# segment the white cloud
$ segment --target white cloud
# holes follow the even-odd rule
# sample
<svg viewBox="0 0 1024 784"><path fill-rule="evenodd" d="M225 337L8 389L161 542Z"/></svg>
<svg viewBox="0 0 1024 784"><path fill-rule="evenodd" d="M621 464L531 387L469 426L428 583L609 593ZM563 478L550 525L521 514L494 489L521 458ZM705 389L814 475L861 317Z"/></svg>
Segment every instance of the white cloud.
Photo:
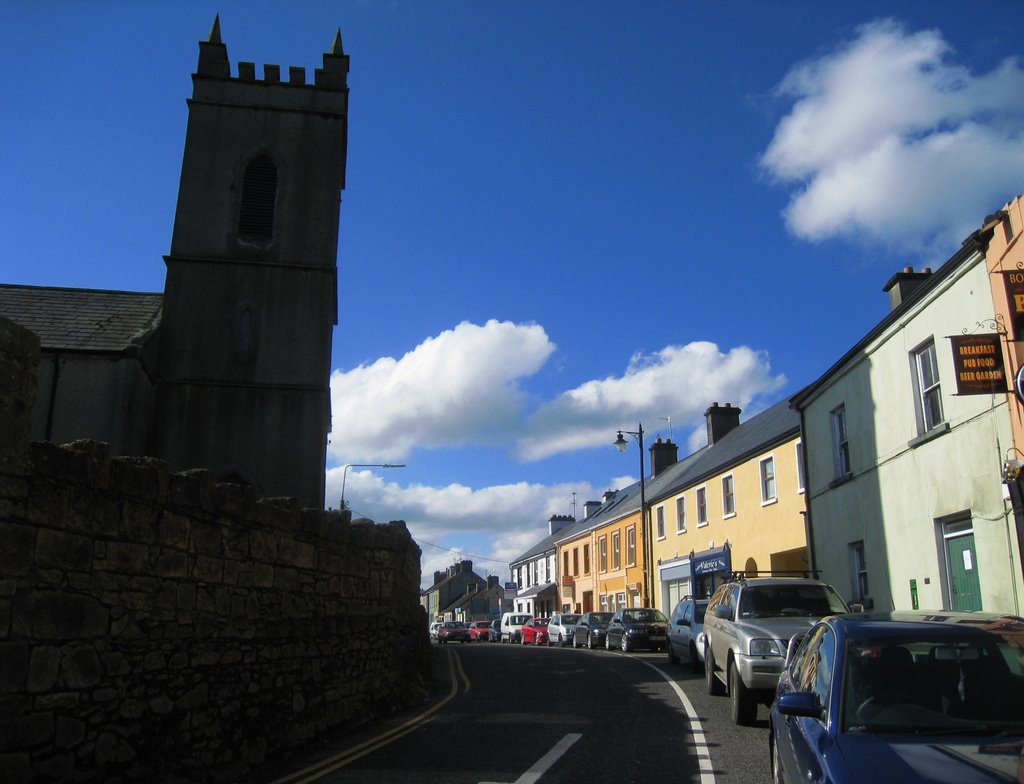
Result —
<svg viewBox="0 0 1024 784"><path fill-rule="evenodd" d="M484 440L489 434L506 432L520 417L523 403L518 381L538 371L555 349L542 327L489 320L483 327L465 322L425 341L400 359L386 357L346 372L334 371L331 380L333 430L328 455L338 463L354 461L395 461L405 458L413 448L433 448L457 446Z"/></svg>
<svg viewBox="0 0 1024 784"><path fill-rule="evenodd" d="M646 431L656 431L659 417L669 416L681 426L698 419L713 401L728 402L743 407L756 397L777 391L786 383L783 375L773 375L766 355L747 347L737 347L724 354L712 342L694 342L683 346L669 346L652 355L635 356L622 376L589 381L543 405L531 416L527 424L527 435L520 439L518 453L523 459L535 460L559 453L608 443L615 429L632 426L639 420L647 420Z"/></svg>
<svg viewBox="0 0 1024 784"><path fill-rule="evenodd" d="M778 94L794 102L760 161L765 171L776 180L796 187L784 216L792 233L813 241L840 235L911 250L957 244L989 214L1017 193L1024 176L1024 135L1020 132L1024 111L1024 72L1016 59L1008 59L990 73L976 75L954 61L952 49L937 30L910 33L894 20L881 20L858 29L855 39L819 58L794 67L778 87Z"/></svg>

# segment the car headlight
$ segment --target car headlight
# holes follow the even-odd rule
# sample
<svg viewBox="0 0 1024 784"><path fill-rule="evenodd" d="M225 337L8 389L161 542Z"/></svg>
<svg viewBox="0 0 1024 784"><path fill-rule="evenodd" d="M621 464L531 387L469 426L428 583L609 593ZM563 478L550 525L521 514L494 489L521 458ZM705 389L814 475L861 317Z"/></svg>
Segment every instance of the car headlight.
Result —
<svg viewBox="0 0 1024 784"><path fill-rule="evenodd" d="M779 656L780 654L773 639L751 639L749 647L750 655L763 656Z"/></svg>

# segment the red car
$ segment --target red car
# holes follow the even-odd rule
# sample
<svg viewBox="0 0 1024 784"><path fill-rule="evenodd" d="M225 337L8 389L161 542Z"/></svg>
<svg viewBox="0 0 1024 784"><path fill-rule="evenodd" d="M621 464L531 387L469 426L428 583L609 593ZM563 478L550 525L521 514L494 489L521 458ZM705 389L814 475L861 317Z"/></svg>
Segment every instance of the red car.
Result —
<svg viewBox="0 0 1024 784"><path fill-rule="evenodd" d="M471 640L476 641L487 641L490 639L491 625L490 621L472 621L467 624Z"/></svg>
<svg viewBox="0 0 1024 784"><path fill-rule="evenodd" d="M442 644L455 641L466 642L470 642L470 635L469 631L464 623L460 621L449 621L442 624L438 631L438 642Z"/></svg>
<svg viewBox="0 0 1024 784"><path fill-rule="evenodd" d="M546 644L548 640L548 623L549 619L536 617L528 620L522 627L521 640L523 644L530 644L539 645Z"/></svg>

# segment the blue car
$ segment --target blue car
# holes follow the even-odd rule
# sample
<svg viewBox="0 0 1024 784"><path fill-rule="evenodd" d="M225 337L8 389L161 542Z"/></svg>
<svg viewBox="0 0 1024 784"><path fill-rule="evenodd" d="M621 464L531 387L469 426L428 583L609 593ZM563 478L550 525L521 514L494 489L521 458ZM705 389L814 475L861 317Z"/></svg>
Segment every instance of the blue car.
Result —
<svg viewBox="0 0 1024 784"><path fill-rule="evenodd" d="M801 637L793 637L770 712L769 751L773 782L887 783L944 782L948 783L1017 782L1024 767L1024 618L989 613L936 611L877 614L857 614L824 618Z"/></svg>

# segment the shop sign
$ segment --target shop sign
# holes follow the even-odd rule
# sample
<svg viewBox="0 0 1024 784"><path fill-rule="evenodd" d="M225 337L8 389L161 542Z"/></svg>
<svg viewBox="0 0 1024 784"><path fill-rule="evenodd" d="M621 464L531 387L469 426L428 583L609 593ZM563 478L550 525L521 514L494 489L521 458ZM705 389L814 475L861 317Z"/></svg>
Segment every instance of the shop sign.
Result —
<svg viewBox="0 0 1024 784"><path fill-rule="evenodd" d="M730 570L730 564L729 551L704 556L694 557L691 561L694 576Z"/></svg>
<svg viewBox="0 0 1024 784"><path fill-rule="evenodd" d="M957 383L957 395L995 394L1008 391L999 333L955 336L950 337L953 350L953 360Z"/></svg>
<svg viewBox="0 0 1024 784"><path fill-rule="evenodd" d="M1007 296L1010 319L1011 340L1024 340L1024 270L1002 272L1004 279L1004 286Z"/></svg>

